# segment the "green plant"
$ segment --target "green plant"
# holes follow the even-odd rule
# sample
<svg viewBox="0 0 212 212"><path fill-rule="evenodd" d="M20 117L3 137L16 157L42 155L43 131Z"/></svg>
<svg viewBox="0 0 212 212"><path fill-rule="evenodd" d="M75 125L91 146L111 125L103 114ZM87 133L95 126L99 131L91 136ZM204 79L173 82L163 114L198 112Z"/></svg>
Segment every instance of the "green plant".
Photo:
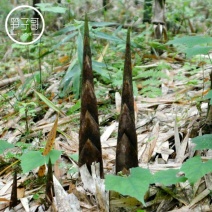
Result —
<svg viewBox="0 0 212 212"><path fill-rule="evenodd" d="M76 43L77 43L76 52L74 58L71 63L64 77L61 82L60 87L61 91L60 95L61 97L65 96L72 88L74 95L75 93L75 98L79 98L80 88L80 83L82 64L82 53L83 49L82 45L83 41L82 39L83 35L83 26L84 22L82 21L75 21L75 23L68 26L56 33L55 32L55 36L60 36L65 38L60 42L57 44L52 49L49 53L55 49L56 49L65 43L69 40L75 37ZM106 22L96 23L98 22L89 23L90 38L93 39L103 39L107 41L119 43L123 43L123 41L116 36L114 35L110 35L104 32L101 32L104 28L113 24L115 23ZM93 60L92 63L93 70L105 81L109 81L110 79L108 71L106 70L106 66L104 63ZM64 37L66 33L70 33L69 35ZM94 27L96 28L91 28ZM71 82L71 87L70 85Z"/></svg>
<svg viewBox="0 0 212 212"><path fill-rule="evenodd" d="M106 189L116 191L124 195L128 195L136 198L145 205L144 197L150 186L152 184L158 183L167 186L178 183L188 180L191 185L194 185L194 183L206 174L212 172L212 158L205 162L202 161L200 156L196 156L189 159L183 163L180 169L171 169L163 171L159 171L154 174L150 173L149 169L139 168L141 167L135 168L130 169L130 176L123 176L125 177L110 175L111 174L106 175L105 183L106 185ZM207 135L199 136L191 140L196 144L195 150L211 149L211 143L212 135Z"/></svg>
<svg viewBox="0 0 212 212"><path fill-rule="evenodd" d="M21 162L20 163L23 173L29 172L30 171L38 167L48 163L50 157L53 164L54 163L55 163L58 158L60 157L61 153L61 151L55 150L51 150L49 154L44 156L40 151L36 150L30 150L28 147L27 149L23 149L22 154L13 154L11 155L12 157L18 159L16 160ZM4 140L0 140L0 154L3 154L5 150L11 150L16 146L14 145L13 145ZM11 151L7 151L9 152Z"/></svg>
<svg viewBox="0 0 212 212"><path fill-rule="evenodd" d="M190 58L196 55L205 54L205 55L209 53L209 52L212 48L212 39L211 37L203 36L186 36L182 37L176 37L172 40L167 43L168 44L172 44L178 47L178 50L179 48L181 52L185 53L188 58Z"/></svg>
<svg viewBox="0 0 212 212"><path fill-rule="evenodd" d="M35 115L36 109L35 111L36 106L37 106L35 102L30 102L26 103L22 102L18 102L18 106L17 107L19 111L19 114L23 117L25 118L25 123L26 133L29 133L29 129L30 125L28 122L29 117L34 117Z"/></svg>

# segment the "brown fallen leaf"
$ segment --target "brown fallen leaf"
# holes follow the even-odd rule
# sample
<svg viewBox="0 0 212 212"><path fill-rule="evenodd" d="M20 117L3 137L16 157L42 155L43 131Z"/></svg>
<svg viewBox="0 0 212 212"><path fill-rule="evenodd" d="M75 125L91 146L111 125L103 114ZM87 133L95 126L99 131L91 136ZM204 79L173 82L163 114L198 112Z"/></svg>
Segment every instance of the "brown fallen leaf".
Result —
<svg viewBox="0 0 212 212"><path fill-rule="evenodd" d="M43 155L47 155L52 149L54 144L57 130L58 120L58 114L57 117L51 130L49 133L45 148L43 152ZM44 176L46 168L45 165L41 165L43 166L40 166L38 173L39 178L40 177Z"/></svg>

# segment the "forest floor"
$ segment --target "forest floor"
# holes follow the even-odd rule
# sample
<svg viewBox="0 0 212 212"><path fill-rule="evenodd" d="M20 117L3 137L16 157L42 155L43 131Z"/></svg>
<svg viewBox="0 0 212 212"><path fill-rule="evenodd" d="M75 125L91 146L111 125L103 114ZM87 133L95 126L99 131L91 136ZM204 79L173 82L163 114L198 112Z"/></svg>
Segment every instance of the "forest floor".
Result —
<svg viewBox="0 0 212 212"><path fill-rule="evenodd" d="M9 207L12 189L14 168L18 169L17 180L19 201L14 211L44 211L43 207L45 195L45 176L38 178L38 168L25 173L21 171L20 160L21 156L31 151L42 151L54 124L58 116L54 109L56 108L63 113L59 115L54 149L61 151L61 155L53 167L54 173L55 193L60 193L56 200L56 205L51 208L54 212L54 208L67 203L60 200L60 196L67 197L73 211L98 211L96 196L88 189L89 185L79 177L77 162L78 157L80 106L79 101L74 98L73 91L64 97L60 97L61 82L70 64L69 57L66 53L56 56L58 60L57 66L53 66L49 59L41 59L41 67L43 77L42 82L43 86L42 95L48 98L52 103L52 107L36 95L34 91L38 88L36 79L39 75L38 60L33 65L26 50L22 56L20 49L11 57L14 50L9 45L4 52L0 67L0 138L15 146L2 152L0 156L0 211L9 211ZM148 78L136 79L136 88L138 92L135 98L135 112L138 143L138 151L139 167L147 168L153 173L171 168L178 169L182 166L183 162L195 155L200 155L203 160L212 159L212 150L195 152L193 143L191 139L199 135L211 133L211 129L204 128L207 123L208 100L203 99L210 89L210 77L212 66L209 55L200 55L192 60L186 59L183 55L176 52L177 57L166 52L160 56L145 54L142 59L137 60L132 53L133 70L135 67L138 73L145 72L160 67L161 78L158 76L160 96L149 97L139 92L146 86ZM192 186L187 182L177 184L169 187L174 193L169 193L159 185L151 185L148 193L145 197L146 208L138 200L112 192L106 195L104 200L111 211L166 211L187 212L212 211L211 191L212 187L212 174L208 173ZM115 173L115 161L118 126L118 119L121 105L120 88L116 89L97 81L99 76L95 75L96 79L95 88L98 104L104 171L105 175ZM118 56L123 57L124 53L119 51Z"/></svg>

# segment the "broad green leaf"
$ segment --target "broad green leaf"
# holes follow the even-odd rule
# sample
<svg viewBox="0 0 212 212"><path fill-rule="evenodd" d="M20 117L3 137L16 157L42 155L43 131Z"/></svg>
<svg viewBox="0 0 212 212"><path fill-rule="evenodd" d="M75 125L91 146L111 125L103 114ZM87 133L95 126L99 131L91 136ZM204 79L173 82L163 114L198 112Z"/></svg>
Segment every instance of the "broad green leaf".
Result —
<svg viewBox="0 0 212 212"><path fill-rule="evenodd" d="M50 3L37 3L36 6L40 8L42 7L46 8L44 7L50 7L54 4Z"/></svg>
<svg viewBox="0 0 212 212"><path fill-rule="evenodd" d="M58 7L49 6L51 7L40 7L40 9L42 12L46 12L61 13L62 14L66 12L67 8L56 6Z"/></svg>
<svg viewBox="0 0 212 212"><path fill-rule="evenodd" d="M80 85L81 81L80 80L81 73L79 70L77 73L73 78L73 91L75 95L75 99L78 99L79 97L80 89Z"/></svg>
<svg viewBox="0 0 212 212"><path fill-rule="evenodd" d="M204 99L210 99L210 105L212 105L212 90L210 90L204 97Z"/></svg>
<svg viewBox="0 0 212 212"><path fill-rule="evenodd" d="M24 174L25 173L28 172L44 164L45 164L45 159L43 155L42 156L41 152L37 151L30 151L30 152L23 154L20 158L21 162L21 166Z"/></svg>
<svg viewBox="0 0 212 212"><path fill-rule="evenodd" d="M165 50L167 49L166 45L165 45L162 43L157 42L155 41L151 41L150 43L149 41L149 46L156 49Z"/></svg>
<svg viewBox="0 0 212 212"><path fill-rule="evenodd" d="M51 150L48 155L45 156L45 161L47 165L50 157L51 159L51 163L53 164L58 160L62 153L61 151L57 150Z"/></svg>
<svg viewBox="0 0 212 212"><path fill-rule="evenodd" d="M60 94L60 97L63 97L67 95L67 93L71 91L71 89L74 93L76 97L78 93L79 95L79 91L80 79L81 71L80 66L77 60L76 61L76 62L72 68L70 64L70 66L65 76L62 81L60 86L62 90ZM70 82L72 81L73 82L72 86L70 86Z"/></svg>
<svg viewBox="0 0 212 212"><path fill-rule="evenodd" d="M82 69L83 57L83 41L82 36L80 32L80 30L77 38L77 49L78 61L80 65L81 70Z"/></svg>
<svg viewBox="0 0 212 212"><path fill-rule="evenodd" d="M90 25L93 27L105 27L108 26L106 27L118 25L120 24L113 22L90 22Z"/></svg>
<svg viewBox="0 0 212 212"><path fill-rule="evenodd" d="M77 162L79 158L79 154L75 153L74 153L70 155L71 158L76 162Z"/></svg>
<svg viewBox="0 0 212 212"><path fill-rule="evenodd" d="M134 168L130 169L130 176L126 177L123 177L111 175L106 175L105 183L107 191L108 190L112 190L120 193L123 195L128 195L137 199L143 203L145 206L144 197L144 196L148 190L150 184L154 181L151 174L149 170L141 168L137 167L139 168Z"/></svg>
<svg viewBox="0 0 212 212"><path fill-rule="evenodd" d="M108 78L106 79L110 79L110 78L107 71L106 70L106 65L104 63L95 61L92 61L92 66L94 71L103 77Z"/></svg>
<svg viewBox="0 0 212 212"><path fill-rule="evenodd" d="M77 25L79 24L75 25L73 24L71 25L66 27L58 31L53 34L54 36L63 35L67 33L67 32L71 32L76 30L83 26L82 24Z"/></svg>
<svg viewBox="0 0 212 212"><path fill-rule="evenodd" d="M187 57L190 58L193 56L203 54L205 55L209 53L209 52L212 48L212 46L209 47L205 46L197 46L193 47L185 49L184 53L185 52Z"/></svg>
<svg viewBox="0 0 212 212"><path fill-rule="evenodd" d="M73 37L77 35L78 33L79 32L74 32L70 34L65 36L62 40L51 48L52 49L48 51L51 52L59 47L68 41Z"/></svg>
<svg viewBox="0 0 212 212"><path fill-rule="evenodd" d="M212 172L212 159L207 161L208 162L203 162L201 161L201 157L197 156L188 160L182 165L181 170L182 171L185 173L185 176L189 181L192 185L198 180L206 174Z"/></svg>
<svg viewBox="0 0 212 212"><path fill-rule="evenodd" d="M56 106L42 94L34 90L34 92L38 95L41 100L51 108L57 112L62 115L66 115L61 111L60 110L57 106Z"/></svg>
<svg viewBox="0 0 212 212"><path fill-rule="evenodd" d="M32 33L31 32L29 33L26 32L24 33L20 36L21 41L24 42L28 42L32 41Z"/></svg>
<svg viewBox="0 0 212 212"><path fill-rule="evenodd" d="M196 150L212 149L212 134L206 134L202 136L198 136L194 138L192 138L192 142L196 144L195 149Z"/></svg>
<svg viewBox="0 0 212 212"><path fill-rule="evenodd" d="M69 115L73 114L73 113L81 108L81 101L79 100L74 104L76 105L74 105L67 111L67 115Z"/></svg>
<svg viewBox="0 0 212 212"><path fill-rule="evenodd" d="M117 42L121 42L123 41L119 38L115 36L110 35L102 32L96 32L93 34L90 35L93 36L96 38L97 37L98 38L105 39L111 41Z"/></svg>
<svg viewBox="0 0 212 212"><path fill-rule="evenodd" d="M15 146L11 144L4 140L0 140L0 154L1 154L7 149L12 148Z"/></svg>
<svg viewBox="0 0 212 212"><path fill-rule="evenodd" d="M179 170L173 169L168 169L170 170L166 170L160 171L154 174L153 176L155 183L160 183L166 186L167 186L181 182L185 182L187 180L186 178L181 176L179 177L177 177L177 175L179 172Z"/></svg>
<svg viewBox="0 0 212 212"><path fill-rule="evenodd" d="M204 44L208 44L212 43L212 37L198 36L186 36L182 37L179 37L181 38L176 37L172 40L166 43L168 44L179 45L179 44L186 45L188 47L192 47L198 45Z"/></svg>
<svg viewBox="0 0 212 212"><path fill-rule="evenodd" d="M31 151L24 154L20 157L22 170L23 170L23 173L29 172L30 171L45 164L46 162L47 164L50 157L51 159L51 161L53 165L60 156L61 155L61 151L55 150L51 150L49 154L45 156L42 155L41 152L37 151Z"/></svg>
<svg viewBox="0 0 212 212"><path fill-rule="evenodd" d="M76 70L76 66L79 66L78 61L77 59L74 59L70 65L67 71L66 72L66 73L63 79L62 80L61 85L59 86L63 87L67 82L70 83L70 81L74 75L75 75L78 70L79 72L78 67Z"/></svg>

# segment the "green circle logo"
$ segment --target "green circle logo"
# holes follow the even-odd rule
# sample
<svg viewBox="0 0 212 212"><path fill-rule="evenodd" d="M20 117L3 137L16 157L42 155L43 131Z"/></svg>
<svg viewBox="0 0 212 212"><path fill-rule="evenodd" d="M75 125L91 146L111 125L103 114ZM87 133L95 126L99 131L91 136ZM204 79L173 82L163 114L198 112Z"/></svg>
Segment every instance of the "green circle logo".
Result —
<svg viewBox="0 0 212 212"><path fill-rule="evenodd" d="M45 26L44 18L43 17L39 10L31 6L26 5L22 5L15 8L7 15L5 23L5 29L7 33L7 34L10 38L12 40L16 43L26 45L32 44L39 40L43 34ZM33 11L38 14L39 14L40 18L36 18L32 17L32 11Z"/></svg>

